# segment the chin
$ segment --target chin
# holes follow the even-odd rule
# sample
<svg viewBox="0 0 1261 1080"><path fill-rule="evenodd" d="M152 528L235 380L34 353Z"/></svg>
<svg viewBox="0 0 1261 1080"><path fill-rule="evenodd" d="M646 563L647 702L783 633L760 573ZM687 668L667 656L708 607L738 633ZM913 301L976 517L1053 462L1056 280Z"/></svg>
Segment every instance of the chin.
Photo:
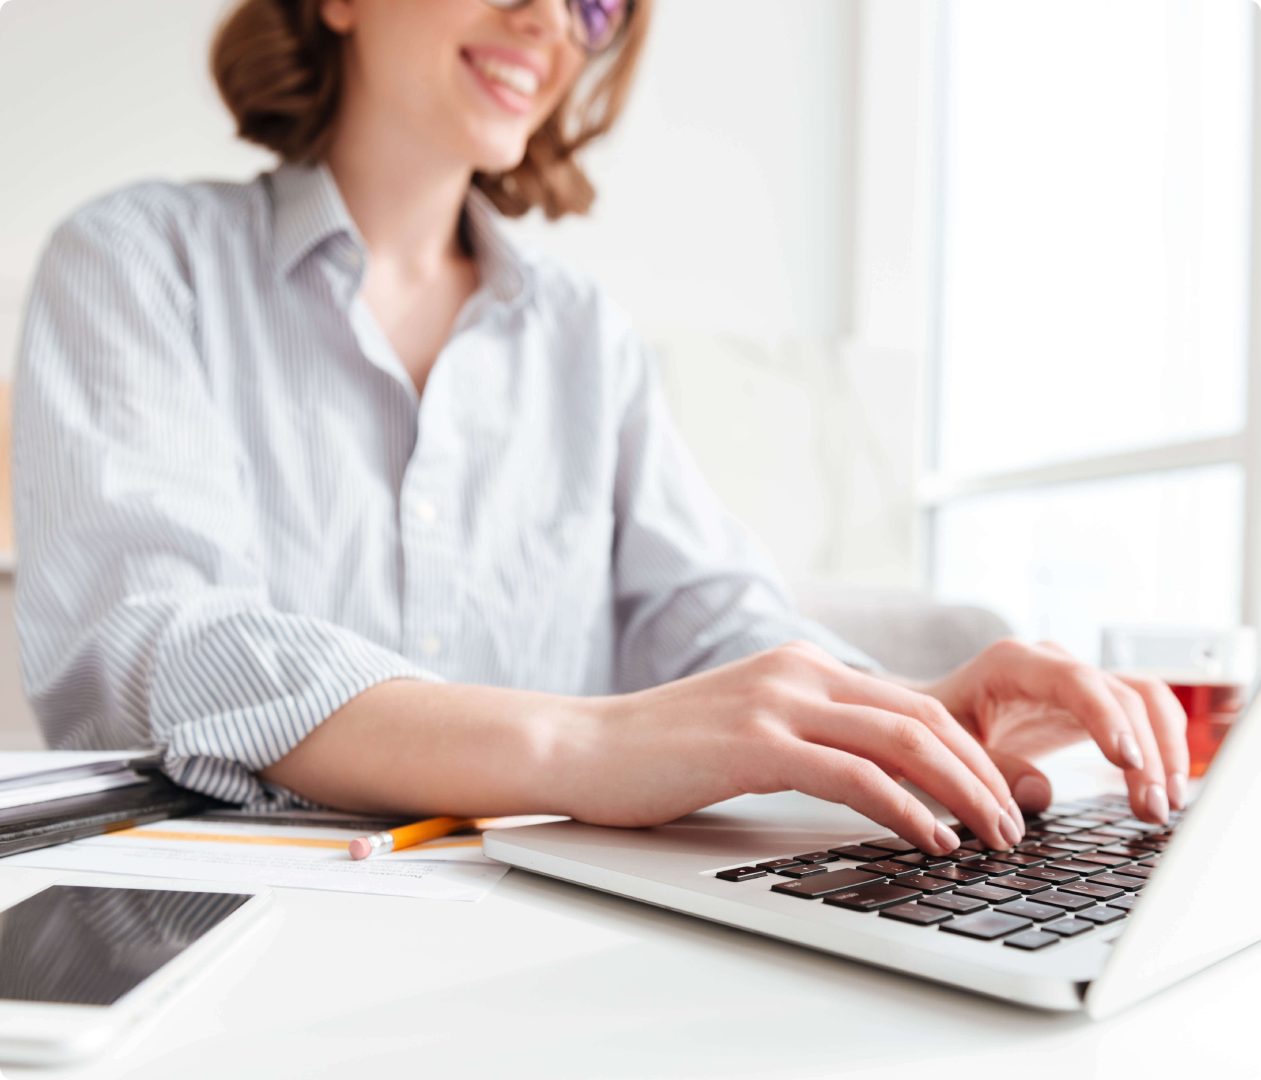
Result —
<svg viewBox="0 0 1261 1080"><path fill-rule="evenodd" d="M487 174L497 174L509 172L517 167L525 157L525 143L508 150L486 151L473 157L474 167L477 171Z"/></svg>
<svg viewBox="0 0 1261 1080"><path fill-rule="evenodd" d="M484 127L476 131L470 131L466 137L465 159L478 171L489 174L495 174L511 171L524 159L529 133L520 128L495 130Z"/></svg>

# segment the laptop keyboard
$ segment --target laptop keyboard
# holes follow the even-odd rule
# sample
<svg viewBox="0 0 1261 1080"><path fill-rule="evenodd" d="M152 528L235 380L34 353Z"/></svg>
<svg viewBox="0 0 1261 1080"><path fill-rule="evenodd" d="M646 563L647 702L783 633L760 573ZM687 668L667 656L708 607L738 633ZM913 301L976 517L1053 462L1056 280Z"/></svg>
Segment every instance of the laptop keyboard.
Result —
<svg viewBox="0 0 1261 1080"><path fill-rule="evenodd" d="M734 883L755 882L747 888L770 887L774 893L954 934L1034 952L1126 920L1159 862L1182 814L1171 811L1169 826L1153 825L1134 818L1124 795L1105 795L1054 805L1041 814L1026 816L1026 836L1011 852L989 850L965 828L955 826L963 845L946 856L929 855L896 835L788 856L717 872L716 878Z"/></svg>

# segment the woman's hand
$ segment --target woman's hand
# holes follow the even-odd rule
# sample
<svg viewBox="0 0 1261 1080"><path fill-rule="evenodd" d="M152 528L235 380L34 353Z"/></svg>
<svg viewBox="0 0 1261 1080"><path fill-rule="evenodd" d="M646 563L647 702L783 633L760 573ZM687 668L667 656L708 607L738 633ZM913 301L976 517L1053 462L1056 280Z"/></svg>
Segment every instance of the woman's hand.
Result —
<svg viewBox="0 0 1261 1080"><path fill-rule="evenodd" d="M1008 640L998 642L939 681L928 684L900 682L935 697L979 740L1004 776L1022 810L1040 811L1052 802L1049 780L1031 763L1034 758L1089 737L1097 743L1107 759L1124 770L1133 812L1144 821L1165 823L1170 803L1177 809L1185 807L1188 767L1185 712L1170 689L1160 681L1107 673L1080 662L1054 643L1029 644Z"/></svg>
<svg viewBox="0 0 1261 1080"><path fill-rule="evenodd" d="M810 643L792 643L665 685L617 697L591 699L596 722L571 726L562 739L556 776L566 787L566 814L590 823L625 826L655 826L738 794L795 790L848 805L929 853L944 853L957 847L960 839L894 778L904 776L951 810L973 833L994 849L1009 849L1023 837L1023 822L1003 775L972 735L935 698L850 668Z"/></svg>

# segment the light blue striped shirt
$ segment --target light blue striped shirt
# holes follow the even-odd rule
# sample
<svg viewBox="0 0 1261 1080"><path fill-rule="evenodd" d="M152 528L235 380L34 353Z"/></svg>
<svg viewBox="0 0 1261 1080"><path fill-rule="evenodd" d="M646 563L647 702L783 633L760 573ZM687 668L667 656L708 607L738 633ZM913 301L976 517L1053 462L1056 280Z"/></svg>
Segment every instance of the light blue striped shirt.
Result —
<svg viewBox="0 0 1261 1080"><path fill-rule="evenodd" d="M253 808L317 805L257 776L354 695L389 678L437 680L599 695L647 687L802 636L854 664L872 662L796 612L764 550L713 496L667 416L650 350L621 311L590 278L509 238L488 198L471 189L465 208L480 277L420 394L359 293L368 252L328 168L283 164L244 183L141 181L80 206L49 237L27 298L14 389L14 474L18 562L16 604L24 687L52 748L159 747L175 782Z"/></svg>

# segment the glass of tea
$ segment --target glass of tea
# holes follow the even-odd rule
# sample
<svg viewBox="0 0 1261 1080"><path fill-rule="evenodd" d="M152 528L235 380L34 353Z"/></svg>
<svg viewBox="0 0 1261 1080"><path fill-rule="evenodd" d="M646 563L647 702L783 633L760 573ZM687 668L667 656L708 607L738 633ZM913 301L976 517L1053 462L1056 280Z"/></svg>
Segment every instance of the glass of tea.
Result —
<svg viewBox="0 0 1261 1080"><path fill-rule="evenodd" d="M1187 733L1191 778L1202 777L1235 718L1245 705L1257 674L1257 636L1254 627L1210 629L1142 627L1106 627L1102 636L1102 667L1113 672L1160 678L1170 686L1188 715Z"/></svg>

